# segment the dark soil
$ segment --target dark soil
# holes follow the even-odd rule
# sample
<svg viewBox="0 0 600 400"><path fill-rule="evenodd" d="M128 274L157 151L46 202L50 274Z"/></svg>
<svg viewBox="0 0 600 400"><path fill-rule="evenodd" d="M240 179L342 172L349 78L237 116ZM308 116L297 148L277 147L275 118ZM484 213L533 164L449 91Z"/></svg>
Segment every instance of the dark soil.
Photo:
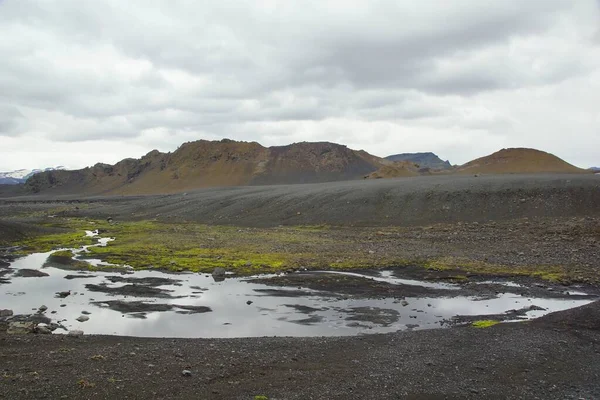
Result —
<svg viewBox="0 0 600 400"><path fill-rule="evenodd" d="M46 277L50 275L42 271L33 269L20 269L15 272L14 276L19 277Z"/></svg>
<svg viewBox="0 0 600 400"><path fill-rule="evenodd" d="M381 298L432 297L476 296L480 298L493 298L502 293L511 293L525 297L548 298L561 298L580 299L600 296L600 290L592 286L579 287L575 288L561 284L541 283L530 278L512 277L511 282L522 282L522 287L501 285L501 278L490 276L483 276L472 275L469 279L454 281L456 289L430 288L416 285L396 284L374 280L367 277L348 276L335 273L319 272L299 272L272 277L251 279L252 282L275 286L291 287L296 289L283 290L279 289L268 289L260 290L271 295L285 295L296 294L301 297L306 294L306 289L317 290L323 293L329 292L330 297L337 294L352 298ZM432 273L421 268L420 277L416 269L399 267L391 270L398 278L405 278L410 277L421 281L425 273L433 282ZM574 290L584 291L587 295L570 295L566 292ZM410 273L406 275L402 274L406 269ZM364 272L352 270L353 273Z"/></svg>
<svg viewBox="0 0 600 400"><path fill-rule="evenodd" d="M179 313L188 314L203 313L212 311L209 307L201 306L181 305L171 304L151 303L139 301L132 301L110 300L112 301L95 302L91 303L100 306L107 306L111 309L123 313L136 313L161 312L175 310Z"/></svg>
<svg viewBox="0 0 600 400"><path fill-rule="evenodd" d="M189 221L212 224L266 227L285 225L311 225L324 224L350 226L413 226L439 223L499 221L518 218L560 217L600 215L600 176L591 174L555 175L535 175L445 176L432 176L379 180L333 182L321 184L213 188L172 195L96 197L84 198L71 195L59 197L37 196L11 197L8 193L0 202L0 219L35 213L61 216L123 219L155 219L178 222ZM12 228L0 225L1 234Z"/></svg>
<svg viewBox="0 0 600 400"><path fill-rule="evenodd" d="M111 287L105 284L86 284L85 288L91 292L100 292L110 294L115 294L127 296L142 297L167 298L176 298L169 293L173 292L170 290L157 288L144 285L130 284L117 287Z"/></svg>

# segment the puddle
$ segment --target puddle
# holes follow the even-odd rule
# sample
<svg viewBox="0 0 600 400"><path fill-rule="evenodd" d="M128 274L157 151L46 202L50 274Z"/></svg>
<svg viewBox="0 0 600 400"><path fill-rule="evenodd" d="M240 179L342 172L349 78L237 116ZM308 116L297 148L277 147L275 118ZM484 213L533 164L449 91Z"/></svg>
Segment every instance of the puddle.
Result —
<svg viewBox="0 0 600 400"><path fill-rule="evenodd" d="M175 274L158 271L140 271L125 273L90 271L72 271L42 266L52 252L35 254L13 261L10 268L44 271L48 276L26 277L6 276L11 282L0 286L0 308L12 309L15 314L32 314L42 305L49 307L45 315L61 323L65 328L82 330L87 334L112 334L147 337L246 337L269 336L337 336L392 332L400 330L438 328L444 326L444 321L458 315L500 314L534 305L546 309L527 311L525 318L534 318L552 312L587 304L596 298L528 298L514 293L503 293L491 298L482 298L461 296L426 298L357 298L328 291L273 286L249 281L250 278L229 278L216 282L211 275L188 273ZM325 274L341 274L400 285L410 285L438 289L459 289L461 285L410 280L395 277L391 271L374 271L367 275L345 272L319 272ZM78 322L77 318L89 312L88 321ZM99 239L98 245L106 245L111 239ZM70 291L65 298L57 297L56 293ZM96 238L98 232L85 233ZM66 333L59 329L54 333Z"/></svg>

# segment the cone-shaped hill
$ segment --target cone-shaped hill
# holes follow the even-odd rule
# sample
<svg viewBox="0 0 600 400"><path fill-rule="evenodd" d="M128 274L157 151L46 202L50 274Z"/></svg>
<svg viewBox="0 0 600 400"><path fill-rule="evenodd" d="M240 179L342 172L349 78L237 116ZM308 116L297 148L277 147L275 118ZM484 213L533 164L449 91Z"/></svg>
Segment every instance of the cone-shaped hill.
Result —
<svg viewBox="0 0 600 400"><path fill-rule="evenodd" d="M586 173L587 171L570 164L552 154L533 149L525 148L510 148L503 149L490 155L473 160L457 168L457 172L465 174L469 173L499 174L532 173Z"/></svg>

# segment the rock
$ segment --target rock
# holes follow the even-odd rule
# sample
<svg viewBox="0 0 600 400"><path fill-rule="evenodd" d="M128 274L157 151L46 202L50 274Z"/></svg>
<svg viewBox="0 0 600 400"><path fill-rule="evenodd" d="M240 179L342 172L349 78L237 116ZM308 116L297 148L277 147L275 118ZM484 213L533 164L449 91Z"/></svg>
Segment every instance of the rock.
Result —
<svg viewBox="0 0 600 400"><path fill-rule="evenodd" d="M33 269L20 269L13 275L16 277L46 277L50 275L46 273L39 270Z"/></svg>
<svg viewBox="0 0 600 400"><path fill-rule="evenodd" d="M13 311L9 309L0 309L0 317L9 317L13 315Z"/></svg>
<svg viewBox="0 0 600 400"><path fill-rule="evenodd" d="M7 333L10 334L26 334L33 333L35 329L35 323L33 322L11 322L8 326Z"/></svg>
<svg viewBox="0 0 600 400"><path fill-rule="evenodd" d="M68 336L79 337L81 336L85 333L81 330L72 330L67 333Z"/></svg>
<svg viewBox="0 0 600 400"><path fill-rule="evenodd" d="M113 218L112 217L109 217L105 220L110 224L114 223L113 222Z"/></svg>
<svg viewBox="0 0 600 400"><path fill-rule="evenodd" d="M38 310L41 312L45 312L48 308L47 306L43 305L41 306L40 306Z"/></svg>
<svg viewBox="0 0 600 400"><path fill-rule="evenodd" d="M253 301L249 300L245 303L248 305L254 304L253 303Z"/></svg>
<svg viewBox="0 0 600 400"><path fill-rule="evenodd" d="M61 304L60 307L66 307L66 304Z"/></svg>
<svg viewBox="0 0 600 400"><path fill-rule="evenodd" d="M51 334L52 332L52 330L47 326L39 324L35 329L35 332L39 334Z"/></svg>
<svg viewBox="0 0 600 400"><path fill-rule="evenodd" d="M182 375L186 377L190 377L192 376L192 372L189 370L186 369L182 371Z"/></svg>
<svg viewBox="0 0 600 400"><path fill-rule="evenodd" d="M375 254L375 251L371 250L369 250L368 253L371 254Z"/></svg>
<svg viewBox="0 0 600 400"><path fill-rule="evenodd" d="M226 271L225 269L221 267L218 267L214 269L212 273L213 276L220 276L218 277L224 276L226 275Z"/></svg>
<svg viewBox="0 0 600 400"><path fill-rule="evenodd" d="M91 313L87 311L82 311L81 314L86 315L91 315Z"/></svg>
<svg viewBox="0 0 600 400"><path fill-rule="evenodd" d="M406 300L402 300L401 303L402 307L403 305L404 307L409 305L409 304Z"/></svg>
<svg viewBox="0 0 600 400"><path fill-rule="evenodd" d="M60 298L64 298L69 296L71 293L71 291L69 289L68 291L56 292L56 297Z"/></svg>
<svg viewBox="0 0 600 400"><path fill-rule="evenodd" d="M85 322L89 320L89 317L86 315L83 315L79 316L79 317L75 319L80 322Z"/></svg>

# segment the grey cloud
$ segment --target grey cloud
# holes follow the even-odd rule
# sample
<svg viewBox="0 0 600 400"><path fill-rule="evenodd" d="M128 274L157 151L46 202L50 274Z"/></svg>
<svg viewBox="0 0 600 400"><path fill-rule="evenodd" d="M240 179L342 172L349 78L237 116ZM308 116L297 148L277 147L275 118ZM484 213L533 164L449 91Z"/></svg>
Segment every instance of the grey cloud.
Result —
<svg viewBox="0 0 600 400"><path fill-rule="evenodd" d="M39 134L54 140L74 142L94 140L141 141L148 135L168 135L164 143L194 136L234 138L277 142L277 138L337 138L367 145L374 139L391 140L393 127L430 133L453 127L469 138L470 131L503 132L509 138L517 125L503 108L507 105L490 100L494 93L512 93L515 99L525 91L549 90L571 80L587 80L600 66L598 48L584 48L581 38L589 39L596 28L591 15L599 16L597 0L583 0L576 4L562 0L462 0L454 2L424 1L405 2L387 1L349 3L332 1L278 2L275 7L248 0L231 4L220 1L129 1L109 0L89 2L70 0L53 1L9 0L0 3L0 50L4 59L0 66L0 102L23 112L21 116L0 110L0 127L15 137ZM368 134L342 132L358 122L371 123L377 128ZM463 118L470 102L483 102L482 115ZM330 120L346 121L332 126Z"/></svg>
<svg viewBox="0 0 600 400"><path fill-rule="evenodd" d="M21 133L24 128L26 121L22 113L15 107L10 105L4 104L0 104L0 136L17 136Z"/></svg>

